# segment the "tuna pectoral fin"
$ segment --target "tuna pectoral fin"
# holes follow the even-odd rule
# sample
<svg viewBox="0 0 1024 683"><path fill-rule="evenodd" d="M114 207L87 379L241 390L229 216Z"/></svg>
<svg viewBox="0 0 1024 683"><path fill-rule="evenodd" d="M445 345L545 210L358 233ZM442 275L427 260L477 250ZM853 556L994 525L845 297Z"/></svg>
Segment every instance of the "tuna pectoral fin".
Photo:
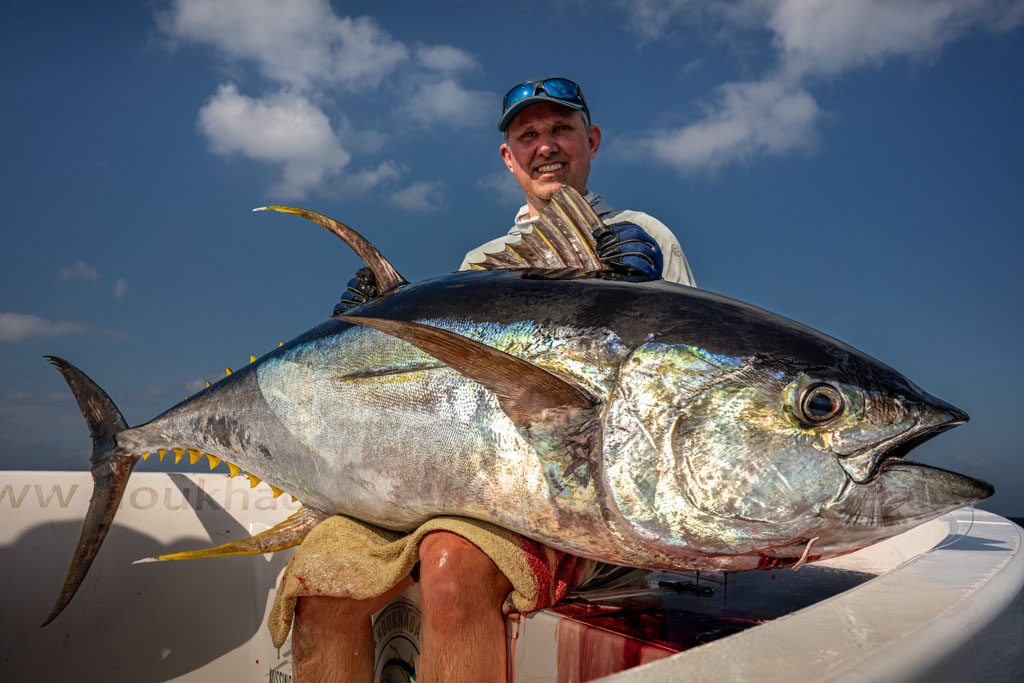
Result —
<svg viewBox="0 0 1024 683"><path fill-rule="evenodd" d="M326 513L302 506L295 514L268 530L249 538L202 550L182 552L159 556L155 559L162 560L194 559L244 554L262 554L286 549L299 544L316 524L331 516Z"/></svg>
<svg viewBox="0 0 1024 683"><path fill-rule="evenodd" d="M453 332L413 322L349 315L334 315L338 319L366 326L404 340L494 392L503 410L518 427L529 427L544 410L571 408L590 409L595 403L575 385L561 379L541 368L517 357Z"/></svg>
<svg viewBox="0 0 1024 683"><path fill-rule="evenodd" d="M299 216L322 225L347 243L372 271L375 278L378 293L383 294L407 282L367 239L348 226L321 214L301 208L276 205L257 208L253 211L271 210Z"/></svg>
<svg viewBox="0 0 1024 683"><path fill-rule="evenodd" d="M47 356L48 360L61 372L72 390L89 428L93 444L91 473L94 481L93 493L75 552L62 588L54 607L43 626L51 622L65 607L77 591L90 567L110 527L132 470L138 460L138 456L116 453L115 437L117 433L128 428L125 420L108 395L80 370L63 359Z"/></svg>

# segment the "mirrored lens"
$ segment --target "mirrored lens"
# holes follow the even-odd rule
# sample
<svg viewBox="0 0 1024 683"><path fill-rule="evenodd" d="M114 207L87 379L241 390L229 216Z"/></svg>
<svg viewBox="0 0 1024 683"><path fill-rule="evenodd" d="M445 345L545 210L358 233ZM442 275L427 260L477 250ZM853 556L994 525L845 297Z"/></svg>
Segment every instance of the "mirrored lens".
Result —
<svg viewBox="0 0 1024 683"><path fill-rule="evenodd" d="M550 95L554 97L567 100L571 100L576 98L578 94L578 88L576 84L565 79L557 78L545 80L543 85L546 92Z"/></svg>
<svg viewBox="0 0 1024 683"><path fill-rule="evenodd" d="M530 83L525 83L514 87L507 93L504 99L504 108L507 109L519 101L534 94L536 90L536 84Z"/></svg>

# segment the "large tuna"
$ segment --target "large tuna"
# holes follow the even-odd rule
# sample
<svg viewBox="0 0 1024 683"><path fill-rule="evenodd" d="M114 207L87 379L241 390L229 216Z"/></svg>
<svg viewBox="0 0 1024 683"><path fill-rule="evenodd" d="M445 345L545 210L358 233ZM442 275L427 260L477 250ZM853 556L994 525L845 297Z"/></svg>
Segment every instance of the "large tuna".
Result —
<svg viewBox="0 0 1024 683"><path fill-rule="evenodd" d="M904 459L913 446L968 419L965 413L929 395L899 373L833 338L751 305L668 282L624 283L598 271L525 269L459 273L409 285L359 236L321 216L290 209L325 224L351 243L376 271L383 295L301 335L145 424L130 429L105 393L68 362L52 358L72 387L91 429L95 491L67 580L48 622L62 610L81 582L110 524L131 470L145 453L173 451L240 469L298 498L305 506L284 524L253 539L179 557L267 551L296 544L324 516L340 512L391 529L411 529L434 515L460 515L490 521L571 553L613 563L659 569L737 570L794 565L851 552L993 493L985 482ZM594 217L576 195L555 201L538 233L511 254L493 256L491 265L581 265L600 268L587 241Z"/></svg>

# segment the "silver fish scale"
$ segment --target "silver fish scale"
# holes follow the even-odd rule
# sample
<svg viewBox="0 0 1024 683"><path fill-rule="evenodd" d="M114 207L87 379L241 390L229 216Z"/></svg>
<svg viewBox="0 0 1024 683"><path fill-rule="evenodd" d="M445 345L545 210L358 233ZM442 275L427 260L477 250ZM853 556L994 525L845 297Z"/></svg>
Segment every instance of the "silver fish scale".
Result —
<svg viewBox="0 0 1024 683"><path fill-rule="evenodd" d="M335 512L346 513L389 528L410 529L437 514L455 514L485 519L514 528L523 528L532 518L554 519L559 508L574 510L581 502L563 491L553 497L550 492L552 472L565 470L565 463L545 463L504 413L493 393L401 340L366 328L351 327L340 334L303 345L258 367L259 385L268 406L299 444L295 459L304 463L287 489L308 505ZM607 393L626 350L610 332L539 326L532 322L503 325L431 320L422 322L473 338L570 377L593 392ZM543 493L539 512L535 492Z"/></svg>

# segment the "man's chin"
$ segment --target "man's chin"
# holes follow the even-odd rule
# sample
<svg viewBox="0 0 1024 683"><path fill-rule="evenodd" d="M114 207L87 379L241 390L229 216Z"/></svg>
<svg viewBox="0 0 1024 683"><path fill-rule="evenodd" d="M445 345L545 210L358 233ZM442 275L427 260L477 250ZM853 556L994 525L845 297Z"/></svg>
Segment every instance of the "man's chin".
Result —
<svg viewBox="0 0 1024 683"><path fill-rule="evenodd" d="M535 184L536 191L536 195L546 201L548 201L563 187L569 184L569 183L556 179L539 182Z"/></svg>

